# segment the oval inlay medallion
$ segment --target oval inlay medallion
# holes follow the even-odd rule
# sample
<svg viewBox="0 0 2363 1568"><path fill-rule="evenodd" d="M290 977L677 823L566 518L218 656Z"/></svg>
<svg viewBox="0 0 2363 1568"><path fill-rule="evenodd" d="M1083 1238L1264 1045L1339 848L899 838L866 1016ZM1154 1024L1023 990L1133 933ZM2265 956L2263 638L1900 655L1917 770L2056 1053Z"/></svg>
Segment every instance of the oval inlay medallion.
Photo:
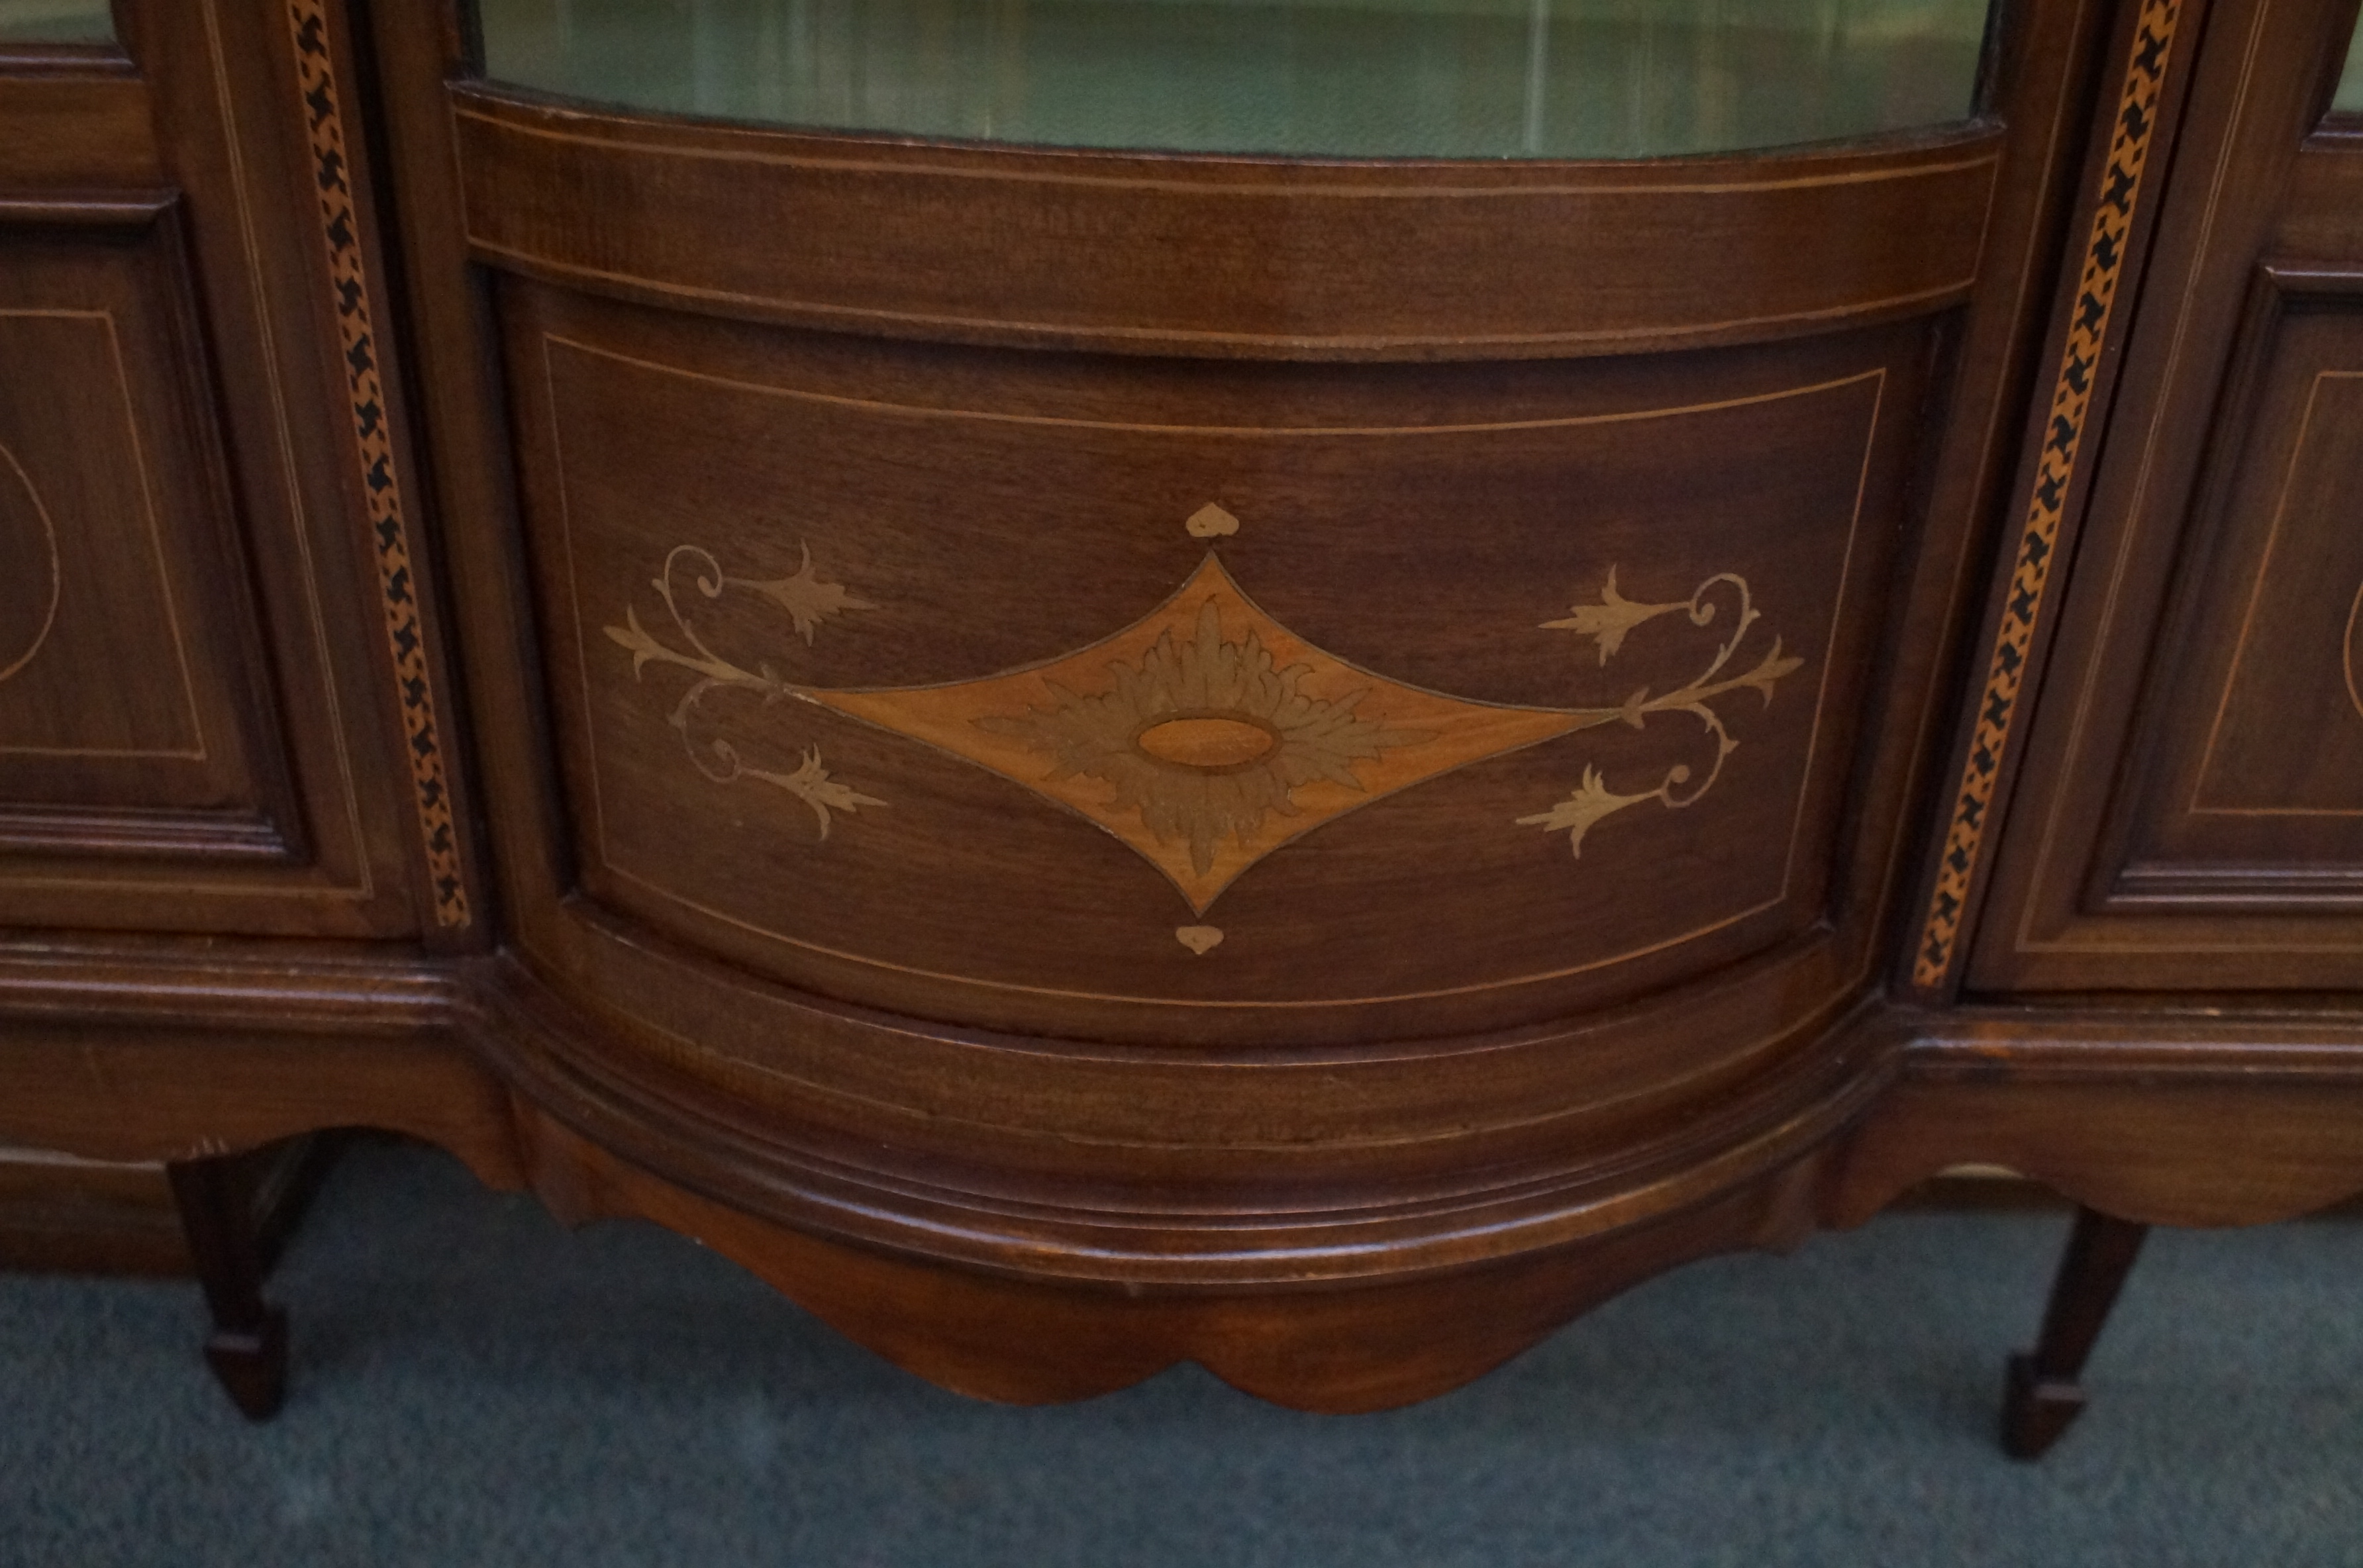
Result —
<svg viewBox="0 0 2363 1568"><path fill-rule="evenodd" d="M40 558L46 569L10 575L0 586L0 680L6 680L28 666L45 643L54 624L61 591L61 570L55 528L21 463L6 446L0 446L0 540L6 540L11 559ZM38 535L39 543L20 547L18 539Z"/></svg>
<svg viewBox="0 0 2363 1568"><path fill-rule="evenodd" d="M1272 729L1247 719L1222 715L1173 717L1147 727L1135 737L1134 745L1151 758L1177 766L1212 771L1241 767L1257 761L1280 743Z"/></svg>

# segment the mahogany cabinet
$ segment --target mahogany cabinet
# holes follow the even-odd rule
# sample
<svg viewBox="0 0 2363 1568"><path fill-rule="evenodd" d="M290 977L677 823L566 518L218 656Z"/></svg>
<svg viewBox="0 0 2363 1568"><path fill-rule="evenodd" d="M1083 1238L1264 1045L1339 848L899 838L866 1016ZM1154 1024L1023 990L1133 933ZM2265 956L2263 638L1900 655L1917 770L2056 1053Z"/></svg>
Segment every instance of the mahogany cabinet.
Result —
<svg viewBox="0 0 2363 1568"><path fill-rule="evenodd" d="M1686 4L855 5L145 0L116 6L117 44L15 44L0 75L0 1139L101 1157L190 1159L341 1123L412 1132L573 1217L639 1214L705 1239L882 1354L956 1389L1021 1401L1088 1396L1185 1359L1290 1405L1374 1409L1465 1382L1615 1289L1692 1257L1858 1222L1914 1181L1963 1160L2014 1165L2121 1220L2213 1225L2282 1219L2362 1190L2362 553L2339 508L2363 430L2341 86L2352 0L2002 0L1769 5L1743 26Z"/></svg>

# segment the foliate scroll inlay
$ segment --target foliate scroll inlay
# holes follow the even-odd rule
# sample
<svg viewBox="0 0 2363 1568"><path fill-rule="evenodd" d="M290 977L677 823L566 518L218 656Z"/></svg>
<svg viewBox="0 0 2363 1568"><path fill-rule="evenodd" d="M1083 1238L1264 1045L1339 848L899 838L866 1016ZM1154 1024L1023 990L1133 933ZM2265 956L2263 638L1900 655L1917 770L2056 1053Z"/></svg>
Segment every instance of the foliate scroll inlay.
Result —
<svg viewBox="0 0 2363 1568"><path fill-rule="evenodd" d="M812 745L794 772L754 767L727 736L700 736L701 704L723 690L814 705L950 755L1024 786L1112 834L1161 871L1200 917L1234 880L1262 857L1370 801L1491 758L1585 729L1619 723L1641 729L1653 715L1688 715L1702 726L1713 756L1661 767L1647 789L1619 792L1591 765L1568 800L1516 824L1567 832L1579 856L1585 833L1603 817L1649 800L1687 808L1712 789L1737 744L1716 701L1749 690L1769 704L1777 682L1803 666L1776 639L1739 673L1739 651L1760 618L1745 579L1725 572L1707 578L1686 599L1641 602L1620 593L1613 569L1598 602L1543 625L1592 636L1605 665L1638 625L1677 615L1693 626L1729 625L1703 668L1660 695L1645 684L1615 706L1549 707L1475 701L1409 685L1347 662L1294 635L1246 595L1213 547L1171 597L1133 624L1050 662L954 683L889 688L828 688L791 682L766 662L750 667L716 652L697 626L686 589L712 602L733 591L771 598L806 643L835 615L875 607L816 573L808 548L795 575L771 580L732 578L705 549L678 546L651 581L671 625L653 635L633 609L605 635L630 654L635 678L651 666L677 667L693 677L667 716L698 769L719 784L753 777L802 800L826 837L834 816L884 803L831 777ZM1220 540L1237 531L1237 518L1210 504L1188 520L1192 536ZM1225 940L1221 929L1199 922L1175 928L1176 941L1201 957Z"/></svg>
<svg viewBox="0 0 2363 1568"><path fill-rule="evenodd" d="M1684 713L1698 721L1714 745L1704 777L1693 783L1694 770L1687 761L1670 766L1654 788L1625 794L1610 789L1596 767L1587 767L1575 791L1547 812L1518 819L1518 823L1569 834L1571 851L1579 859L1585 833L1600 820L1616 812L1654 800L1673 810L1691 806L1719 779L1725 761L1739 745L1712 701L1742 689L1757 691L1769 708L1778 680L1802 668L1803 659L1784 656L1778 636L1745 673L1724 675L1761 613L1754 608L1747 581L1735 574L1717 574L1700 585L1687 601L1639 603L1620 595L1612 568L1598 604L1574 607L1569 618L1545 623L1545 628L1570 630L1595 639L1600 665L1606 666L1633 628L1680 613L1694 626L1706 627L1717 617L1718 589L1736 600L1731 635L1720 644L1707 666L1678 689L1654 697L1647 685L1636 690L1615 713L1620 721L1638 730L1656 713Z"/></svg>
<svg viewBox="0 0 2363 1568"><path fill-rule="evenodd" d="M682 668L696 676L667 717L694 767L718 784L748 778L772 784L803 802L815 815L820 839L828 838L834 814L886 804L831 778L815 745L804 748L799 767L788 772L749 764L729 737L710 734L701 743L695 731L701 704L718 690L734 689L757 692L767 704L795 691L767 662L751 671L716 654L703 639L678 598L674 579L683 566L693 568L690 580L700 595L712 602L734 588L766 597L788 613L794 631L810 646L823 623L841 612L875 607L815 574L809 548L804 548L799 571L783 579L758 580L727 577L712 553L692 545L674 547L652 582L686 651L670 646L643 628L636 610L627 607L625 625L605 627L606 636L630 652L636 679L649 663Z"/></svg>

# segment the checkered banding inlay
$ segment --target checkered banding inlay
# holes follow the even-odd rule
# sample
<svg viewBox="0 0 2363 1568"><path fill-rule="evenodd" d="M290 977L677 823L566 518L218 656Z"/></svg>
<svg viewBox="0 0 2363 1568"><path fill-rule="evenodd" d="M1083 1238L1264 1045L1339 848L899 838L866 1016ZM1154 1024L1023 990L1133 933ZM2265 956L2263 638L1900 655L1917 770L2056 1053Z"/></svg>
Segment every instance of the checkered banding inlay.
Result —
<svg viewBox="0 0 2363 1568"><path fill-rule="evenodd" d="M2064 512L2086 436L2094 383L2127 258L2128 244L2154 136L2181 0L2145 0L2120 95L2110 150L2084 254L2078 294L2058 370L2011 582L1977 708L1974 735L1955 797L1944 848L1914 965L1914 984L1931 988L1944 984L1958 957L1961 925L2053 568Z"/></svg>
<svg viewBox="0 0 2363 1568"><path fill-rule="evenodd" d="M458 849L434 695L419 616L401 487L388 425L388 411L377 360L371 293L351 192L345 131L323 0L290 0L288 9L357 444L357 454L376 558L385 626L395 668L415 800L439 924L464 928L471 918Z"/></svg>

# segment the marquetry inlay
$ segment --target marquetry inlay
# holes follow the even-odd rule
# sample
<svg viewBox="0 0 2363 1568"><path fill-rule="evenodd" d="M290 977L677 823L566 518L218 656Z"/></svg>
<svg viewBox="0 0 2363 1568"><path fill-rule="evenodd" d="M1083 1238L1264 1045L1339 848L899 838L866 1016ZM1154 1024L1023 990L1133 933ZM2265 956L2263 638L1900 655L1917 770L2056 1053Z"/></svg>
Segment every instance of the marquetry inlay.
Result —
<svg viewBox="0 0 2363 1568"><path fill-rule="evenodd" d="M1224 933L1217 927L1203 924L1176 927L1175 934L1178 941L1200 957L1210 952L1224 940Z"/></svg>
<svg viewBox="0 0 2363 1568"><path fill-rule="evenodd" d="M1971 743L1954 792L1944 845L1914 959L1914 984L1929 989L1943 985L1951 974L2022 695L2093 408L2094 391L2128 259L2182 0L2144 0L2118 96L2111 146L2083 249L2075 307L2061 352L2014 557L2012 577L1978 698Z"/></svg>
<svg viewBox="0 0 2363 1568"><path fill-rule="evenodd" d="M1619 593L1613 567L1597 604L1574 606L1568 618L1544 623L1546 629L1565 629L1593 637L1600 664L1604 668L1636 627L1677 613L1700 628L1714 624L1722 602L1735 603L1728 636L1720 642L1707 666L1674 690L1656 696L1644 685L1611 715L1637 729L1653 714L1684 714L1698 722L1714 748L1703 775L1687 760L1668 765L1654 786L1625 793L1610 789L1598 769L1588 766L1576 790L1548 812L1517 819L1519 824L1568 832L1571 852L1580 859L1585 833L1604 816L1653 800L1672 810L1689 807L1712 789L1737 744L1713 700L1740 690L1757 690L1769 707L1778 680L1802 668L1802 658L1784 657L1777 636L1751 668L1732 673L1733 660L1759 616L1746 580L1728 572L1707 579L1686 601L1636 602Z"/></svg>
<svg viewBox="0 0 2363 1568"><path fill-rule="evenodd" d="M702 734L697 726L702 703L716 691L733 689L754 691L771 701L797 691L766 666L749 670L719 656L705 643L678 595L676 579L686 569L689 582L703 598L715 601L732 589L759 594L786 613L796 634L810 646L822 624L841 612L873 608L839 585L818 578L807 547L797 572L782 579L759 580L727 577L710 552L684 545L671 550L651 582L672 624L669 642L645 630L635 609L627 608L625 625L605 627L606 636L630 652L636 679L650 662L686 668L695 677L667 716L694 767L717 784L747 778L771 784L802 801L815 816L819 838L828 837L834 814L886 804L830 778L816 745L805 748L799 767L791 772L749 766L727 736Z"/></svg>
<svg viewBox="0 0 2363 1568"><path fill-rule="evenodd" d="M1636 600L1623 593L1613 568L1593 602L1538 626L1590 638L1593 664L1608 666L1637 627L1670 617L1715 635L1692 673L1661 691L1645 683L1614 706L1555 707L1483 702L1410 685L1344 660L1295 634L1255 602L1211 545L1193 572L1164 602L1130 624L1051 661L959 682L886 688L824 688L790 683L765 662L752 668L717 652L697 629L694 603L736 591L771 600L808 644L834 616L877 607L819 572L807 546L797 573L778 580L733 577L704 548L677 546L650 581L670 624L652 633L634 607L605 635L631 654L633 677L666 666L691 675L667 716L696 768L718 784L754 778L802 800L826 839L836 816L889 804L892 781L837 779L810 744L795 771L753 767L730 736L705 729L704 700L726 689L810 704L934 748L1022 785L1120 840L1161 872L1200 917L1235 879L1265 856L1369 802L1479 762L1585 729L1619 723L1641 730L1655 717L1690 720L1703 743L1620 790L1588 765L1564 801L1505 824L1566 834L1574 855L1602 818L1647 801L1685 809L1713 788L1738 744L1719 701L1747 691L1769 704L1778 682L1803 666L1772 637L1752 659L1739 657L1761 616L1744 578L1715 573L1682 599ZM1210 503L1185 521L1192 536L1216 542L1238 531L1239 519ZM1224 940L1216 926L1177 927L1175 939L1202 956Z"/></svg>
<svg viewBox="0 0 2363 1568"><path fill-rule="evenodd" d="M814 691L813 701L937 746L1033 789L1113 834L1163 872L1200 914L1240 874L1266 855L1369 801L1485 757L1566 733L1583 722L1569 712L1489 706L1417 689L1353 667L1291 633L1248 598L1213 551L1167 602L1128 627L1046 666L955 685L875 691Z"/></svg>
<svg viewBox="0 0 2363 1568"><path fill-rule="evenodd" d="M425 629L421 620L402 480L391 426L392 414L380 370L381 348L345 131L340 88L328 39L327 9L322 0L289 0L287 11L313 168L317 213L338 324L358 469L377 567L383 623L402 715L416 812L439 925L465 928L471 917Z"/></svg>

